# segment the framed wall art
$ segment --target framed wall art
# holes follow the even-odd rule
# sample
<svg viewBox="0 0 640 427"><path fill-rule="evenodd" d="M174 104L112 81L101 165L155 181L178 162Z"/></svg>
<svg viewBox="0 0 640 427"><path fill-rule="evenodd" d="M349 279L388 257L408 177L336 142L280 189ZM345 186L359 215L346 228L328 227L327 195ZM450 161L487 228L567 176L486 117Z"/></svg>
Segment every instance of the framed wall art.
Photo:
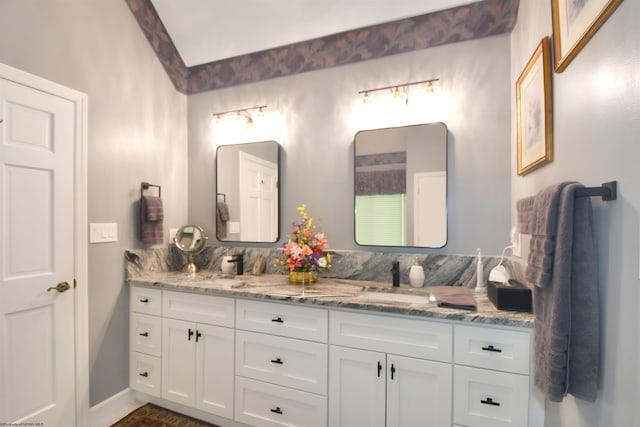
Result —
<svg viewBox="0 0 640 427"><path fill-rule="evenodd" d="M588 42L623 0L552 0L552 12L554 43L555 70L558 74L563 71L573 59Z"/></svg>
<svg viewBox="0 0 640 427"><path fill-rule="evenodd" d="M517 131L517 175L524 175L552 160L553 145L552 138L552 109L550 41L546 36L539 44L516 83Z"/></svg>

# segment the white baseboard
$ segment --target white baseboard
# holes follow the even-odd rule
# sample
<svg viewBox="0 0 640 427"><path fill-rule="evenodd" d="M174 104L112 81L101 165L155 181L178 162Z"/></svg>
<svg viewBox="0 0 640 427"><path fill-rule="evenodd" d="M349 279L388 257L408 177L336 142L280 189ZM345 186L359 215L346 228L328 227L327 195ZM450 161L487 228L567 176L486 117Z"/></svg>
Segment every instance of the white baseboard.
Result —
<svg viewBox="0 0 640 427"><path fill-rule="evenodd" d="M90 426L94 427L109 426L123 417L133 410L146 402L140 400L140 397L136 395L134 391L129 388L127 388L118 393L91 407L89 411Z"/></svg>

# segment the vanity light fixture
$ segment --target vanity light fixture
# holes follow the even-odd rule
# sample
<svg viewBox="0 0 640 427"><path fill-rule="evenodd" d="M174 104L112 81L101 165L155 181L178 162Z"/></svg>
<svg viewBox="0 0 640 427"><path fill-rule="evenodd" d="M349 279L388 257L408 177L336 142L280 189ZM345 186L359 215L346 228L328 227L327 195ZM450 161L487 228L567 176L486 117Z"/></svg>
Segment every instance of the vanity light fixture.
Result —
<svg viewBox="0 0 640 427"><path fill-rule="evenodd" d="M428 94L436 93L440 79L436 78L434 79L424 80L416 82L404 83L404 84L388 86L377 88L362 90L357 93L359 94L363 94L363 104L368 104L371 100L370 93L381 91L390 90L394 101L402 101L406 104L409 104L409 98L407 89L413 86L426 84L426 90Z"/></svg>
<svg viewBox="0 0 640 427"><path fill-rule="evenodd" d="M231 110L221 112L213 114L216 119L216 123L222 123L223 117L235 114L235 117L239 120L245 120L247 129L251 129L254 123L254 119L251 112L256 111L255 113L257 117L264 117L264 111L267 107L267 105L260 105L262 106L250 107L241 109Z"/></svg>

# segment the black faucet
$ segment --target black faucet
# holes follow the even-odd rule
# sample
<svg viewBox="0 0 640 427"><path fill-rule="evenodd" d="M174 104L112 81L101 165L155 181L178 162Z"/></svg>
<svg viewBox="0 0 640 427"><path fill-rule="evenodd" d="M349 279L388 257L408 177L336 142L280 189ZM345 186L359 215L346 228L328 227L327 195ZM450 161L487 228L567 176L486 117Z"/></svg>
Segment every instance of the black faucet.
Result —
<svg viewBox="0 0 640 427"><path fill-rule="evenodd" d="M236 265L236 275L243 275L244 268L243 255L244 254L237 254L232 257L228 262L237 264Z"/></svg>
<svg viewBox="0 0 640 427"><path fill-rule="evenodd" d="M391 271L392 275L392 283L393 287L399 287L400 278L400 274L399 261L393 261L392 263L392 267Z"/></svg>

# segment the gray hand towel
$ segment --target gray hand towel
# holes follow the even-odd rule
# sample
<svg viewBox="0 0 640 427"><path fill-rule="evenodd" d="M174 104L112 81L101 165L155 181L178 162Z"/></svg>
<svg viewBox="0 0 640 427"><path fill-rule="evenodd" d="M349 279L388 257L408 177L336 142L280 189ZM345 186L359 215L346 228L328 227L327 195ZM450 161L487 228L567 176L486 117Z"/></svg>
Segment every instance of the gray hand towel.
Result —
<svg viewBox="0 0 640 427"><path fill-rule="evenodd" d="M456 286L437 286L435 287L430 287L430 289L435 295L438 302L438 307L447 308L461 309L465 310L476 311L477 307L475 297L475 291L466 287Z"/></svg>
<svg viewBox="0 0 640 427"><path fill-rule="evenodd" d="M140 200L140 236L143 243L148 244L160 244L164 242L163 233L163 210L162 201L159 197L151 196L142 196Z"/></svg>
<svg viewBox="0 0 640 427"><path fill-rule="evenodd" d="M553 236L554 245L548 284L543 287L538 285L533 287L534 319L535 384L552 401L560 402L567 393L588 401L595 401L597 394L599 354L599 319L595 248L591 223L591 203L588 197L575 199L575 189L583 186L576 183L563 183L541 192L542 200L537 203L537 207L551 216L546 223L540 219L541 212L536 212L538 231L545 228L549 236ZM544 236L540 236L537 249L544 253L547 243Z"/></svg>
<svg viewBox="0 0 640 427"><path fill-rule="evenodd" d="M218 201L216 211L216 234L218 239L227 238L227 222L230 218L228 205L226 203Z"/></svg>

